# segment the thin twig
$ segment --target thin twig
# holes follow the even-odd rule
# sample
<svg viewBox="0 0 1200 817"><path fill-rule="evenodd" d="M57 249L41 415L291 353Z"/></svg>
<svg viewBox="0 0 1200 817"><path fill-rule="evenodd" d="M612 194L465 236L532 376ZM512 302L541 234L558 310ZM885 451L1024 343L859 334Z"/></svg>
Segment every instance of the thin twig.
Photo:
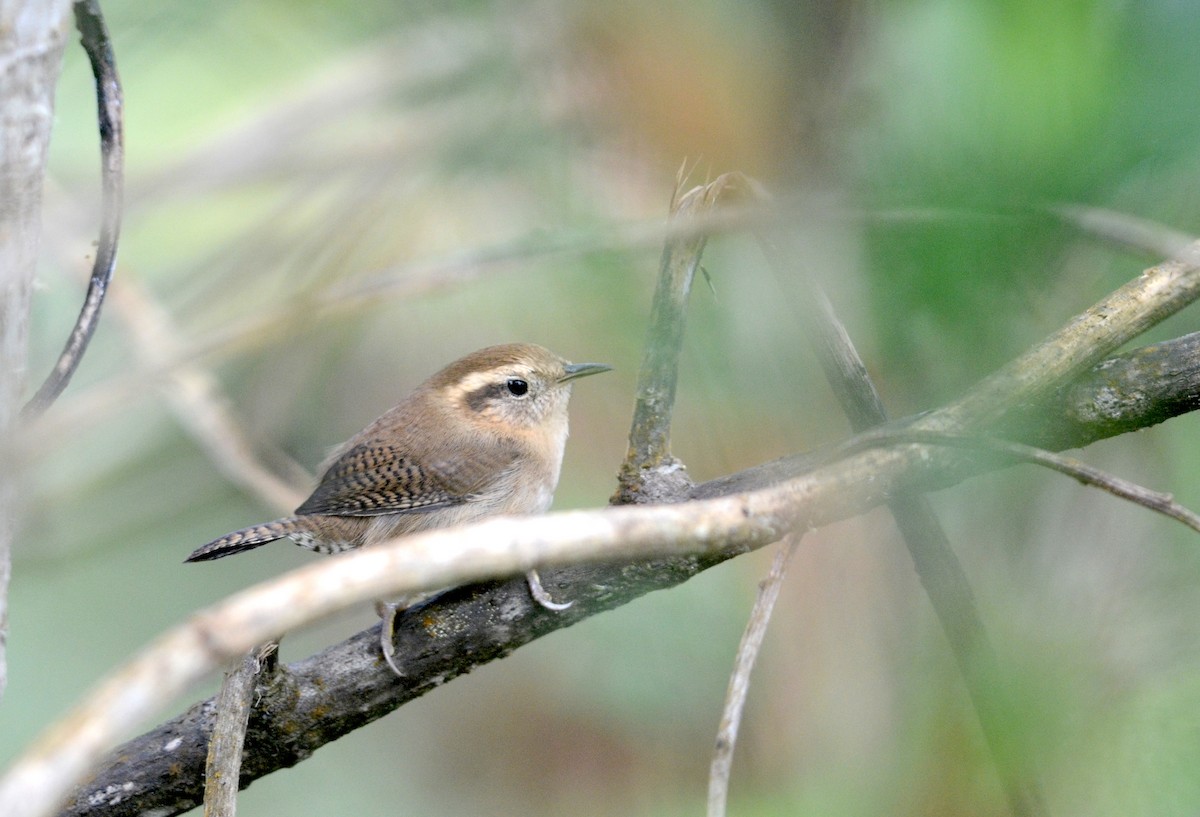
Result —
<svg viewBox="0 0 1200 817"><path fill-rule="evenodd" d="M222 330L210 332L153 366L146 366L96 385L70 403L61 405L55 416L70 414L61 421L46 417L37 431L53 434L62 428L77 428L127 403L129 398L145 390L147 381L165 377L174 367L203 358L209 363L242 354L284 337L295 328L294 316L300 312L315 320L328 320L393 300L416 297L471 282L493 270L531 260L550 260L559 256L574 256L611 249L648 246L668 240L687 241L696 237L753 228L764 228L809 216L803 201L776 200L771 211L753 202L723 202L721 207L683 219L610 225L600 231L550 238L543 233L533 233L491 246L437 259L421 259L358 275L304 295L281 306L261 310ZM890 220L900 217L894 211L862 212L847 210L839 217L856 220ZM913 216L920 220L986 216L933 210ZM1163 246L1178 249L1177 243L1169 242Z"/></svg>
<svg viewBox="0 0 1200 817"><path fill-rule="evenodd" d="M1194 265L1200 262L1200 254L1197 250L1194 237L1152 221L1135 217L1128 214L1101 208L1070 204L1062 204L1050 208L1050 212L1078 229L1119 245L1153 254L1159 257Z"/></svg>
<svg viewBox="0 0 1200 817"><path fill-rule="evenodd" d="M755 664L785 576L787 567L801 540L800 535L792 534L785 539L775 556L768 574L760 584L759 592L736 653L734 670L731 674L718 731L709 777L707 817L725 817L733 756L745 703L748 695L750 676Z"/></svg>
<svg viewBox="0 0 1200 817"><path fill-rule="evenodd" d="M502 270L520 268L521 262L573 257L617 248L626 249L661 244L664 240L689 241L700 235L731 231L779 216L757 205L731 204L706 212L694 212L689 218L619 224L578 234L547 238L544 232L527 234L505 242L444 257L417 260L365 273L302 293L281 304L267 305L229 325L179 345L172 355L164 355L152 365L144 360L137 370L117 375L58 405L54 414L41 418L33 432L52 436L64 429L77 429L127 405L129 400L146 391L147 383L168 377L175 368L201 362L209 366L221 360L251 352L296 331L295 315L304 313L310 326L312 321L329 321L354 313L360 320L363 312L391 302L425 296L453 286L461 286Z"/></svg>
<svg viewBox="0 0 1200 817"><path fill-rule="evenodd" d="M1200 515L1175 502L1172 495L1154 491L1073 458L1022 443L988 436L900 428L896 429L888 428L859 435L835 447L834 451L837 456L844 456L882 445L918 444L948 446L998 452L1016 461L1039 465L1070 477L1084 485L1097 488L1175 520L1200 533Z"/></svg>
<svg viewBox="0 0 1200 817"><path fill-rule="evenodd" d="M91 276L85 300L72 331L56 364L41 386L21 411L24 418L34 417L44 412L64 390L81 360L95 331L108 286L114 272L121 225L124 155L123 132L123 96L110 38L97 0L76 0L74 6L75 20L95 78L102 160L102 190L101 227Z"/></svg>

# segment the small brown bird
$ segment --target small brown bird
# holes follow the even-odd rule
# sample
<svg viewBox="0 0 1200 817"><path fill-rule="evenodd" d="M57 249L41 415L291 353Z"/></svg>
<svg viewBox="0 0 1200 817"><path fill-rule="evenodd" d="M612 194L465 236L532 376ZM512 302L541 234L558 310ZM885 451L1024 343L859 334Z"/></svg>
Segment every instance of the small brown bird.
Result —
<svg viewBox="0 0 1200 817"><path fill-rule="evenodd" d="M400 535L475 521L491 515L541 513L549 508L558 481L568 429L568 403L573 379L610 370L609 366L592 363L573 364L534 344L508 344L483 348L447 366L334 452L314 493L291 516L229 533L195 550L185 561L192 562L218 559L283 538L320 553L336 553L381 542ZM395 615L404 603L384 604L381 648L385 658L398 675L392 639ZM554 610L570 606L554 603L542 587L536 571L529 571L529 586L536 601Z"/></svg>

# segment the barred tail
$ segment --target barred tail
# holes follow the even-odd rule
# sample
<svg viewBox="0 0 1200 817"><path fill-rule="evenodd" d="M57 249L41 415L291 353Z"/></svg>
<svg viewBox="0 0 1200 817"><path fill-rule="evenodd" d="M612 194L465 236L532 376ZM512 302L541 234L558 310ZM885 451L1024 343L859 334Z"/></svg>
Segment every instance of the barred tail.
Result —
<svg viewBox="0 0 1200 817"><path fill-rule="evenodd" d="M276 540L304 532L304 528L297 517L289 517L253 526L229 533L198 548L186 558L184 562L194 562L212 560L221 558L255 548Z"/></svg>

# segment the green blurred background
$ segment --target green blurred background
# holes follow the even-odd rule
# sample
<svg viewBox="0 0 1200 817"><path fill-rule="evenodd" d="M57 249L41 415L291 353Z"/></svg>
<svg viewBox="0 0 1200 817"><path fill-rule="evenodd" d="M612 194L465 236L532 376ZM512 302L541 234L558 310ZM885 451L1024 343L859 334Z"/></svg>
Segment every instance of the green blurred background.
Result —
<svg viewBox="0 0 1200 817"><path fill-rule="evenodd" d="M1111 208L1199 232L1200 14L1177 0L850 3L831 0L525 3L108 2L104 4L127 94L128 198L118 280L93 347L63 400L29 434L25 516L11 588L10 686L0 711L0 761L6 762L102 675L195 608L316 557L284 543L216 564L181 565L195 545L283 510L212 456L188 393L224 406L267 471L301 485L329 447L352 434L441 365L483 344L526 339L618 370L577 388L558 509L604 505L622 455L660 242L636 237L664 217L680 163L694 163L693 183L732 169L754 174L790 203L798 257L830 291L895 416L944 402L1154 261L1078 234L1045 214L1045 205L1068 202ZM251 786L241 808L256 815L682 815L702 812L709 758L729 666L768 551L538 642ZM1008 737L1059 815L1196 814L1200 809L1200 549L1196 538L1165 521L1051 475L1020 469L975 480L932 498L968 571L1018 703ZM808 535L793 565L755 678L733 772L731 813L742 815L1006 814L1006 807L951 657L888 516L878 512ZM802 339L798 282L771 272L745 235L713 239L689 318L673 444L698 481L837 438L847 430ZM78 307L95 234L98 161L91 82L81 48L70 47L59 92L30 380L48 370ZM1199 507L1197 420L1190 417L1090 448L1084 458ZM368 606L285 640L284 659L295 660L374 622ZM1194 309L1155 330L1162 338L1199 328Z"/></svg>

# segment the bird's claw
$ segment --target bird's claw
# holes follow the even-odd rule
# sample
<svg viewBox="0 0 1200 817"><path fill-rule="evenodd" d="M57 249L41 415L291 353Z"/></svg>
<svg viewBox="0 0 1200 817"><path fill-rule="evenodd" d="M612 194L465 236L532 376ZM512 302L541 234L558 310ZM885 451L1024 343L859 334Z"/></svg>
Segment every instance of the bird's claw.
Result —
<svg viewBox="0 0 1200 817"><path fill-rule="evenodd" d="M543 607L552 611L561 612L571 607L575 601L570 601L563 603L555 602L541 582L540 575L536 569L532 569L527 572L526 577L530 592L534 600Z"/></svg>
<svg viewBox="0 0 1200 817"><path fill-rule="evenodd" d="M394 643L395 621L399 611L405 607L404 603L386 602L378 602L377 606L381 619L381 629L380 644L381 652L387 664L397 676L403 678L405 674L400 668L395 659L395 648Z"/></svg>

